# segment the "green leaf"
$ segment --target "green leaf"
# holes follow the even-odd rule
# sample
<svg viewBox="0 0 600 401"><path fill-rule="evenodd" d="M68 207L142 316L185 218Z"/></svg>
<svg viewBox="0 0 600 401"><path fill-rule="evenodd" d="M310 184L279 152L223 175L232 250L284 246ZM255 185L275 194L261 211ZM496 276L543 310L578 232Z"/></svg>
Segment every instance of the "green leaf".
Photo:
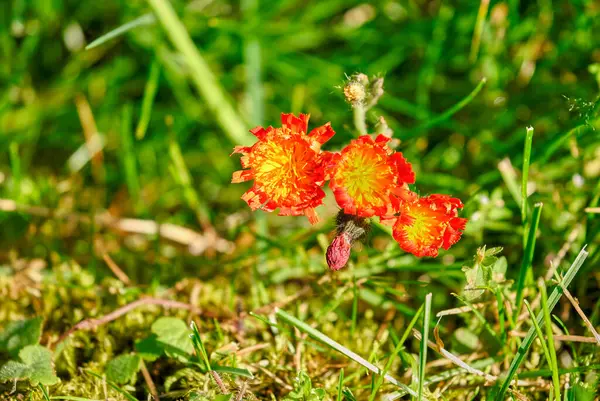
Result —
<svg viewBox="0 0 600 401"><path fill-rule="evenodd" d="M126 384L134 381L140 368L140 363L141 359L139 355L133 354L125 354L117 357L109 362L106 367L106 375L107 379L118 384Z"/></svg>
<svg viewBox="0 0 600 401"><path fill-rule="evenodd" d="M19 355L19 351L28 345L33 345L38 343L41 335L43 321L42 317L36 317L36 318L18 321L9 323L4 331L0 335L0 351L4 351L8 353L13 357L17 357Z"/></svg>
<svg viewBox="0 0 600 401"><path fill-rule="evenodd" d="M19 362L13 361L9 361L0 368L0 382L3 382L11 380L15 380L24 379L28 378L31 370L29 366L25 364Z"/></svg>
<svg viewBox="0 0 600 401"><path fill-rule="evenodd" d="M159 343L156 335L152 333L152 335L148 337L138 341L135 344L135 349L137 353L141 357L145 360L150 361L154 361L164 354L164 347Z"/></svg>
<svg viewBox="0 0 600 401"><path fill-rule="evenodd" d="M220 394L213 399L216 401L229 401L232 399L233 395L234 394Z"/></svg>
<svg viewBox="0 0 600 401"><path fill-rule="evenodd" d="M466 284L463 290L463 296L468 301L472 301L480 297L484 293L486 288L494 288L499 283L503 282L507 266L507 262L505 258L496 256L502 251L502 247L496 247L487 249L483 246L477 250L474 260L473 266L464 266L462 270L465 274Z"/></svg>
<svg viewBox="0 0 600 401"><path fill-rule="evenodd" d="M193 345L189 338L190 331L184 321L180 319L169 317L161 317L152 326L151 331L157 335L157 339L159 342L182 351L186 354L191 355L193 351Z"/></svg>
<svg viewBox="0 0 600 401"><path fill-rule="evenodd" d="M39 383L45 385L53 385L59 382L59 378L55 375L52 363L52 353L45 347L38 345L28 345L19 352L19 357L22 362L9 361L0 368L0 381L15 380L23 380L28 379L33 386Z"/></svg>
<svg viewBox="0 0 600 401"><path fill-rule="evenodd" d="M59 379L55 374L52 364L52 352L43 346L37 345L29 345L22 349L19 354L20 359L26 364L30 366L31 372L29 376L30 381L35 384L40 383L44 385L52 385L58 383Z"/></svg>

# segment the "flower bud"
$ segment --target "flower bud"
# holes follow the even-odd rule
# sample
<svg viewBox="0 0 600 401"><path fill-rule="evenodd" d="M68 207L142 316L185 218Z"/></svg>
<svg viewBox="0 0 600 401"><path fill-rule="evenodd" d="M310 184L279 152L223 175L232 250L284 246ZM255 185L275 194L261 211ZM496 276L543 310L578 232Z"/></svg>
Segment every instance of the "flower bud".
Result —
<svg viewBox="0 0 600 401"><path fill-rule="evenodd" d="M364 101L366 96L366 92L364 84L363 84L357 80L351 80L345 85L343 89L346 100L353 105L362 104Z"/></svg>
<svg viewBox="0 0 600 401"><path fill-rule="evenodd" d="M346 233L341 233L340 235L336 236L332 242L329 246L326 253L326 259L330 270L335 271L339 270L344 267L347 263L349 259L351 252L351 245L352 247L350 236Z"/></svg>

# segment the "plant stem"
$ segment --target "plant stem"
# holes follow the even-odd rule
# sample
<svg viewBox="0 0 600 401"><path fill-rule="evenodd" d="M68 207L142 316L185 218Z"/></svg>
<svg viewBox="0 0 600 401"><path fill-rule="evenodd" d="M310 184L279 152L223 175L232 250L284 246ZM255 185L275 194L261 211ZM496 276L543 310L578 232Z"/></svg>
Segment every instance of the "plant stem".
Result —
<svg viewBox="0 0 600 401"><path fill-rule="evenodd" d="M353 105L354 124L360 135L366 135L368 131L366 123L366 111L365 106L361 103L357 103L359 104Z"/></svg>

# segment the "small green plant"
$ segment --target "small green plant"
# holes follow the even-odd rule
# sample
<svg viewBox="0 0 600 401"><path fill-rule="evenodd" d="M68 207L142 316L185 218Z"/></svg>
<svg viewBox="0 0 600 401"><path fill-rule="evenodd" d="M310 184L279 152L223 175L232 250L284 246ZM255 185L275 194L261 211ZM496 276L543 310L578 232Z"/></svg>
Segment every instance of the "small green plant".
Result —
<svg viewBox="0 0 600 401"><path fill-rule="evenodd" d="M500 284L504 282L507 268L507 259L503 256L496 256L502 252L502 247L495 247L487 249L483 246L477 250L473 265L469 266L463 266L463 270L466 280L466 284L463 290L465 298L469 301L475 300L483 295L486 290L493 290Z"/></svg>
<svg viewBox="0 0 600 401"><path fill-rule="evenodd" d="M59 378L56 376L52 362L52 352L46 348L40 345L28 345L19 351L19 361L11 360L4 364L0 369L0 382L9 381L28 380L32 386L38 384L47 385L53 385L59 382Z"/></svg>
<svg viewBox="0 0 600 401"><path fill-rule="evenodd" d="M318 388L313 388L311 379L305 371L300 371L294 381L294 388L282 401L320 401L324 400L326 396L326 392L322 389Z"/></svg>

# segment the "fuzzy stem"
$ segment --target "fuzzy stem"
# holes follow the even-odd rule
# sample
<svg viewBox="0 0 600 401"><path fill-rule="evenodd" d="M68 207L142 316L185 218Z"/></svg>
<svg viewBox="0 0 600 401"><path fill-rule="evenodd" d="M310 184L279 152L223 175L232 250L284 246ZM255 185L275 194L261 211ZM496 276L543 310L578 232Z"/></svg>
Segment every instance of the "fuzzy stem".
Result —
<svg viewBox="0 0 600 401"><path fill-rule="evenodd" d="M353 105L354 124L360 135L366 135L367 133L366 116L366 112L365 108L363 104L360 103Z"/></svg>

